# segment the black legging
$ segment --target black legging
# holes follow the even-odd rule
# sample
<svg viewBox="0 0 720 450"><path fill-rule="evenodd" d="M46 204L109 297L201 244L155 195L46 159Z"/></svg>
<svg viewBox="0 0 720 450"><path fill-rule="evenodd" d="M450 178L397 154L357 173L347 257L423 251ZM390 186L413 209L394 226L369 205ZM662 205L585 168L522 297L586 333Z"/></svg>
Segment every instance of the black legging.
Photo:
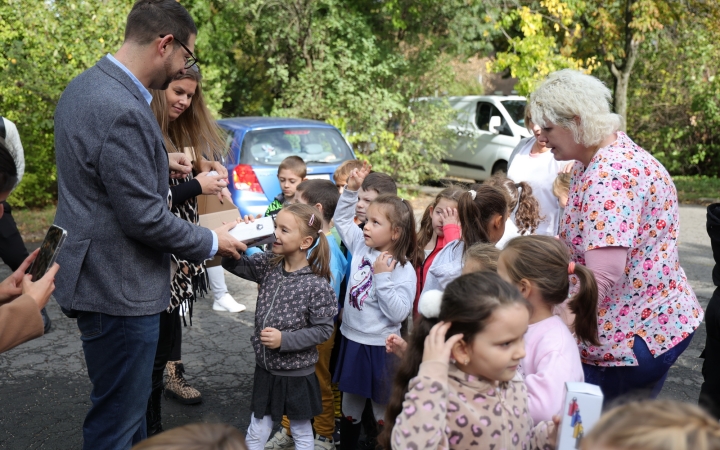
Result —
<svg viewBox="0 0 720 450"><path fill-rule="evenodd" d="M10 205L6 202L2 202L4 209L4 213L0 220L0 258L13 272L17 270L29 254L26 248L13 217Z"/></svg>

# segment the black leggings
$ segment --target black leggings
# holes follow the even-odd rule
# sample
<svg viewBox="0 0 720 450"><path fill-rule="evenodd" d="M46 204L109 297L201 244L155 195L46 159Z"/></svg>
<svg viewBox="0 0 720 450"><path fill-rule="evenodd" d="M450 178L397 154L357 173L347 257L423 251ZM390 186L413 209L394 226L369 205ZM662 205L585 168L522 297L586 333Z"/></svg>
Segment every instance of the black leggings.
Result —
<svg viewBox="0 0 720 450"><path fill-rule="evenodd" d="M182 327L180 315L180 308L176 308L170 313L164 311L160 313L159 338L154 362L152 378L153 385L153 389L162 387L164 370L168 361L175 361L180 359L181 338L182 334ZM176 355L178 359L173 359Z"/></svg>
<svg viewBox="0 0 720 450"><path fill-rule="evenodd" d="M29 254L26 248L13 217L10 205L6 202L2 202L4 209L4 213L0 220L0 258L14 273L19 267Z"/></svg>

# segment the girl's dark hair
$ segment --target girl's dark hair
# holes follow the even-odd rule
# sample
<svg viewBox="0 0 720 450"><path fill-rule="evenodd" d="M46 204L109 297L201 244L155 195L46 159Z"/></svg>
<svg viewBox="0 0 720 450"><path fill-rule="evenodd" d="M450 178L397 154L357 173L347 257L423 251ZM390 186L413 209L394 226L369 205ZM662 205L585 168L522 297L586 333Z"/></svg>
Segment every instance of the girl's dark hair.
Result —
<svg viewBox="0 0 720 450"><path fill-rule="evenodd" d="M497 188L492 186L481 184L474 184L469 187L469 190L461 194L458 201L458 216L461 226L461 235L464 246L464 253L471 246L478 242L490 243L488 229L488 225L492 218L498 215L506 218L508 210L506 196ZM470 191L475 191L475 196L474 200Z"/></svg>
<svg viewBox="0 0 720 450"><path fill-rule="evenodd" d="M410 204L406 201L392 194L384 194L379 196L371 203L381 207L393 230L398 228L399 232L399 238L393 244L391 252L393 257L403 267L408 261L415 267L418 262L418 257L415 228L415 222L414 213Z"/></svg>
<svg viewBox="0 0 720 450"><path fill-rule="evenodd" d="M14 187L17 182L18 177L16 163L10 152L5 140L0 137L0 193L10 192Z"/></svg>
<svg viewBox="0 0 720 450"><path fill-rule="evenodd" d="M441 191L430 205L426 209L421 220L420 229L417 236L418 250L422 254L426 245L430 242L434 233L432 225L431 208L433 211L441 199L446 199L457 202L459 198L465 191L462 187L455 185L450 185Z"/></svg>
<svg viewBox="0 0 720 450"><path fill-rule="evenodd" d="M533 234L544 217L540 216L539 204L533 193L531 186L525 182L516 183L501 173L494 175L484 183L499 188L506 194L508 203L508 209L509 213L515 212L515 223L518 228L519 235L529 234Z"/></svg>
<svg viewBox="0 0 720 450"><path fill-rule="evenodd" d="M301 236L311 236L313 241L308 250L311 249L308 261L313 273L330 281L331 281L330 259L330 251L328 241L322 229L322 216L319 210L313 206L298 203L294 203L283 207L280 213L285 212L293 214L300 228ZM271 265L276 265L280 263L284 260L284 255L275 255L270 261Z"/></svg>
<svg viewBox="0 0 720 450"><path fill-rule="evenodd" d="M417 376L424 352L424 342L432 327L440 321L453 323L446 335L446 339L458 333L463 333L463 341L470 343L478 333L482 332L493 312L499 308L519 304L530 309L530 305L522 296L516 287L504 281L495 273L486 271L463 275L451 282L443 293L439 316L435 318L427 318L420 316L416 321L412 332L409 337L408 347L395 375L392 393L386 410L385 428L378 440L383 448L390 449L392 429L396 419L400 413L410 379Z"/></svg>
<svg viewBox="0 0 720 450"><path fill-rule="evenodd" d="M532 235L518 237L509 241L503 251L506 272L512 281L517 284L524 278L532 282L538 287L544 301L553 305L561 304L567 299L569 288L568 268L570 259L567 247L559 240L549 236ZM598 345L597 306L598 291L596 281L591 270L579 264L574 264L574 273L580 280L580 290L570 299L568 306L575 315L575 334L584 342L590 345Z"/></svg>

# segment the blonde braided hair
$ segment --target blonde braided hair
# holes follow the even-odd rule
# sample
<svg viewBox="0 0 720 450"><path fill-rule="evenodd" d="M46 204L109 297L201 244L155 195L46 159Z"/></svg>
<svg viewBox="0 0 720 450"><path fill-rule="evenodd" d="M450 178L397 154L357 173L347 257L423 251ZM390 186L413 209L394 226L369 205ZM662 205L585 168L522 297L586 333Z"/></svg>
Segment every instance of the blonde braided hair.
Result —
<svg viewBox="0 0 720 450"><path fill-rule="evenodd" d="M604 414L592 430L582 441L582 450L593 450L599 446L621 450L711 450L720 449L720 423L709 414L696 405L668 400L645 400L626 404L613 409Z"/></svg>

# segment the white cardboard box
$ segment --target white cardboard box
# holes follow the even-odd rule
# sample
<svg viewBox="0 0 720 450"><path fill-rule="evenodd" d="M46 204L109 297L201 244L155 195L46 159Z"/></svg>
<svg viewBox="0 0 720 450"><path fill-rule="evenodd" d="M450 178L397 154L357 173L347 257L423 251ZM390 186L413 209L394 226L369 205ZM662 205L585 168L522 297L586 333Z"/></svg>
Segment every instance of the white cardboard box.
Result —
<svg viewBox="0 0 720 450"><path fill-rule="evenodd" d="M250 223L242 223L235 226L230 232L231 235L240 241L244 242L248 247L264 245L265 244L275 242L274 229L274 220L270 216L257 219Z"/></svg>
<svg viewBox="0 0 720 450"><path fill-rule="evenodd" d="M602 414L603 396L601 389L595 385L578 382L565 382L566 393L561 414L561 421L559 426L557 450L574 450L580 448L579 443L583 436L587 434L597 422Z"/></svg>

